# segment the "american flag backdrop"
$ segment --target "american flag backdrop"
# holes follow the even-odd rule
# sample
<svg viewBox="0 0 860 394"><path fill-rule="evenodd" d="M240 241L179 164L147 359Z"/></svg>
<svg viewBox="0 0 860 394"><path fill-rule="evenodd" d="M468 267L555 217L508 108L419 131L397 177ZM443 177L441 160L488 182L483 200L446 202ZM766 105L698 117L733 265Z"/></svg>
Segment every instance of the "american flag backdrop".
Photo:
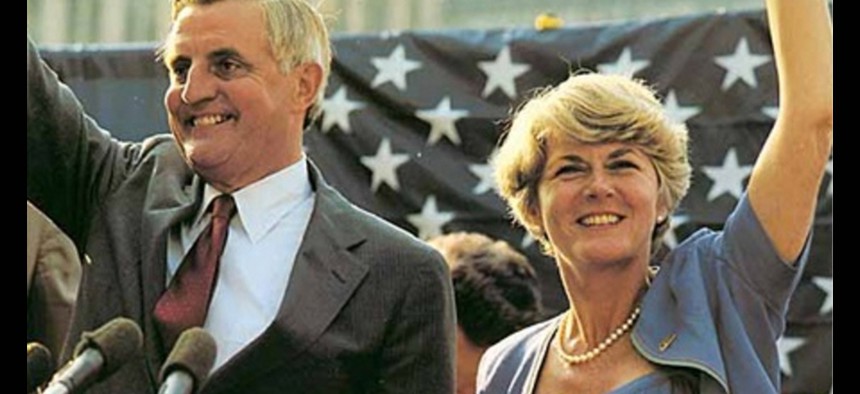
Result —
<svg viewBox="0 0 860 394"><path fill-rule="evenodd" d="M743 191L757 155L778 111L775 68L764 12L754 11L580 25L542 31L531 29L412 31L334 36L335 57L321 117L306 131L306 152L317 163L328 181L356 203L422 238L459 230L478 231L506 240L529 256L541 280L545 304L553 314L567 307L553 261L541 255L538 244L507 218L505 205L495 193L488 159L492 156L508 115L536 88L558 83L578 69L630 74L648 81L659 92L667 112L675 119L686 123L690 131L693 180L690 192L675 215L665 244L670 248L701 227L720 228ZM136 140L167 129L161 99L167 80L163 69L153 61L154 44L114 46L43 47L43 56L74 89L89 112L118 138ZM820 190L809 263L789 308L787 329L778 344L784 393L832 393L832 323L833 311L832 270L833 168L831 159Z"/></svg>

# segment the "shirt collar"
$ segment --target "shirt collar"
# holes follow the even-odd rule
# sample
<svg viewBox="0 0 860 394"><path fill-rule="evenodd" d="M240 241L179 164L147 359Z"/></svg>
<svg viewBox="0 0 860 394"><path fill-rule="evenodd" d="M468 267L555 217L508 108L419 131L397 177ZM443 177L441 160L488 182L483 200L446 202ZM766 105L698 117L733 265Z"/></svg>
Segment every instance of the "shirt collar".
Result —
<svg viewBox="0 0 860 394"><path fill-rule="evenodd" d="M304 153L299 161L251 184L237 191L232 194L236 204L237 212L241 225L247 233L252 243L256 243L278 223L284 216L295 208L303 201L312 196L313 192L309 177L307 160ZM202 225L205 217L206 209L214 198L224 193L207 183L204 188L203 197L203 202L194 223L194 227Z"/></svg>

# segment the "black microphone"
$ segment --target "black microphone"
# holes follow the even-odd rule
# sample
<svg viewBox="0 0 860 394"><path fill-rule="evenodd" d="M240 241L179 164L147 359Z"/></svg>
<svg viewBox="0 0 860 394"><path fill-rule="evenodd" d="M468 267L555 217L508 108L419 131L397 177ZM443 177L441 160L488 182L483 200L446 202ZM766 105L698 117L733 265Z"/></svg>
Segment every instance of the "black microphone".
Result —
<svg viewBox="0 0 860 394"><path fill-rule="evenodd" d="M109 376L131 359L142 355L142 333L137 324L128 318L119 317L110 321L93 332L85 332L81 335L81 339L75 348L74 357L68 364L55 375L43 394L61 394L81 392L93 384Z"/></svg>
<svg viewBox="0 0 860 394"><path fill-rule="evenodd" d="M217 346L212 336L202 328L194 327L183 332L178 339L162 368L159 375L162 382L158 394L190 394L199 392L213 366L217 351Z"/></svg>
<svg viewBox="0 0 860 394"><path fill-rule="evenodd" d="M40 343L35 342L27 343L27 393L34 391L49 379L54 371L55 367L55 361L49 349Z"/></svg>

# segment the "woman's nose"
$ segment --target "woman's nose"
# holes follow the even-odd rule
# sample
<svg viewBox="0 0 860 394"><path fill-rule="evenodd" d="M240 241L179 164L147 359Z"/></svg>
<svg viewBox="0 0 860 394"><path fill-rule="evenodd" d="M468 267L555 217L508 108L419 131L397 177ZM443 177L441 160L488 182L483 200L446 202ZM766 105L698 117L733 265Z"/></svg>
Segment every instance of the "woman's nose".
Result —
<svg viewBox="0 0 860 394"><path fill-rule="evenodd" d="M608 176L600 172L595 172L591 177L586 189L585 194L587 198L593 200L612 197L615 193L614 188Z"/></svg>

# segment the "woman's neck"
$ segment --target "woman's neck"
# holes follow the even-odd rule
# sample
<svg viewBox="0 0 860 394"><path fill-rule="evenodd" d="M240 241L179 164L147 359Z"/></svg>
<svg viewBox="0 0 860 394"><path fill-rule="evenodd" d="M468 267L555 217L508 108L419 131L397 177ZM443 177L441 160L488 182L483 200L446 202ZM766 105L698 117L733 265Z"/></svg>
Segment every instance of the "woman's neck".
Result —
<svg viewBox="0 0 860 394"><path fill-rule="evenodd" d="M568 349L584 352L599 344L628 320L636 307L646 286L646 278L648 274L647 262L631 263L608 266L582 268L572 264L560 264L562 281L570 304L570 314L564 319L571 319L565 326L567 332L560 332Z"/></svg>

